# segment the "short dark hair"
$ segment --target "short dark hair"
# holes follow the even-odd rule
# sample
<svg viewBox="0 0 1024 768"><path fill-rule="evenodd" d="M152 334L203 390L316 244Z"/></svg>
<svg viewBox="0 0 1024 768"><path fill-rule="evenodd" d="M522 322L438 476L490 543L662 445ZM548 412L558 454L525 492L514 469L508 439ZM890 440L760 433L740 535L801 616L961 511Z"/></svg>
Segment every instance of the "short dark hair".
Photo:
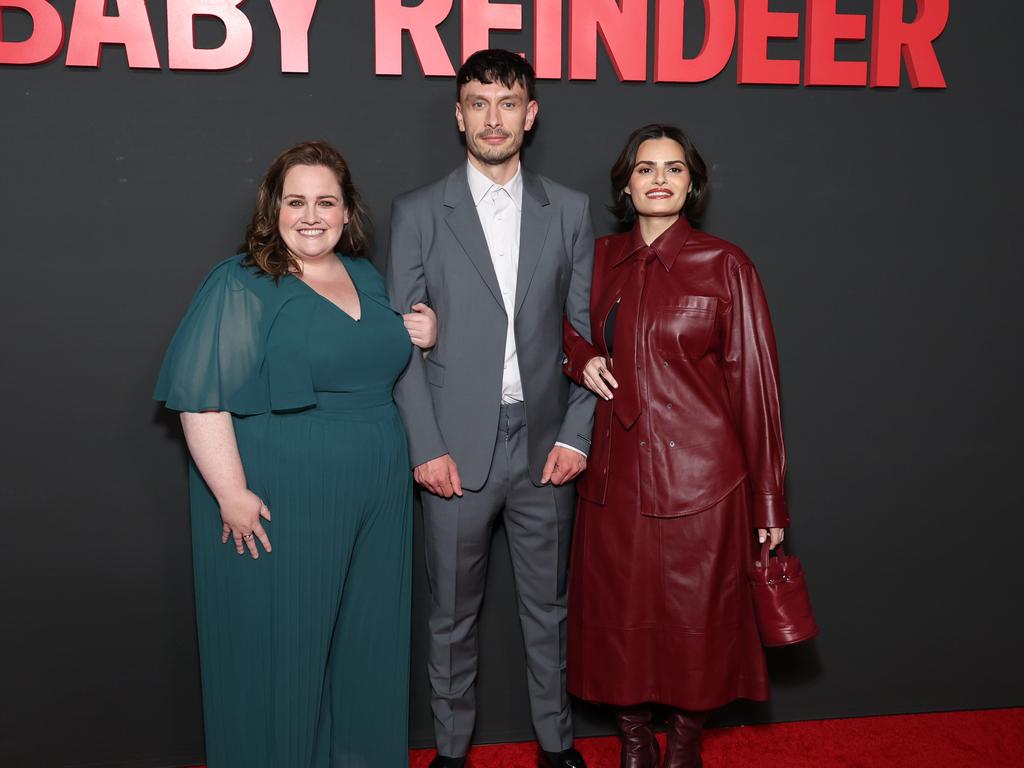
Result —
<svg viewBox="0 0 1024 768"><path fill-rule="evenodd" d="M649 124L632 132L610 172L614 203L609 209L623 224L630 225L635 221L637 214L631 198L625 191L635 166L638 152L642 143L650 139L668 138L678 143L683 149L685 162L691 178L692 189L688 194L682 210L691 222L699 221L704 211L708 186L708 174L706 165L696 147L686 134L677 127L666 124Z"/></svg>
<svg viewBox="0 0 1024 768"><path fill-rule="evenodd" d="M473 79L485 84L498 82L510 89L517 83L526 91L528 101L534 100L536 77L533 67L524 57L504 49L486 49L474 53L461 65L456 77L456 101L460 101L462 87Z"/></svg>
<svg viewBox="0 0 1024 768"><path fill-rule="evenodd" d="M369 248L370 238L370 221L368 212L353 182L348 164L340 153L331 145L322 141L311 141L298 144L282 152L271 164L258 188L256 206L245 236L246 264L255 266L277 279L293 271L301 271L296 258L288 250L279 232L279 220L285 176L290 169L299 165L326 167L334 173L342 192L343 202L347 209L349 220L344 227L338 246L341 251L352 256L364 256Z"/></svg>

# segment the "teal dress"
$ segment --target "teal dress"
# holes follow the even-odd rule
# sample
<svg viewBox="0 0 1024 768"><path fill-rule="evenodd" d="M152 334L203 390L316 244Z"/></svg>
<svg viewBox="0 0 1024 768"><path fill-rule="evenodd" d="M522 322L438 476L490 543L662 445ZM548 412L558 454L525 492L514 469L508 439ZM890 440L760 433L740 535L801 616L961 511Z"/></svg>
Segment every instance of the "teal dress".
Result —
<svg viewBox="0 0 1024 768"><path fill-rule="evenodd" d="M216 266L199 289L167 352L154 396L175 411L230 411L248 486L270 507L272 522L263 522L274 551L255 560L222 543L220 509L194 464L190 461L190 490L196 602L208 768L387 768L408 765L408 719L411 527L411 476L404 430L392 398L392 387L408 362L411 345L400 315L390 309L381 278L367 260L340 256L358 290L362 317L357 321L292 275L275 282L235 257Z"/></svg>

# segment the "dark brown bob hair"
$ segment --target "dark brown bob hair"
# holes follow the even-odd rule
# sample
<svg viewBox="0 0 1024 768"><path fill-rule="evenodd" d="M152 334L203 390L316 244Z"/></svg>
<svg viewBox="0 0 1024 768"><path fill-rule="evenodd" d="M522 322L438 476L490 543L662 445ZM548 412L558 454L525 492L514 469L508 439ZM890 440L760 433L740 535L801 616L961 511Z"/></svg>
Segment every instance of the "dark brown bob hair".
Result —
<svg viewBox="0 0 1024 768"><path fill-rule="evenodd" d="M517 82L526 91L527 101L535 100L536 77L532 65L520 55L504 49L487 49L475 52L462 64L456 76L456 102L461 101L462 87L474 79L485 85L498 82L511 90Z"/></svg>
<svg viewBox="0 0 1024 768"><path fill-rule="evenodd" d="M301 272L301 264L288 250L278 230L284 179L290 169L297 166L323 166L333 171L338 181L349 217L337 247L350 256L364 256L369 248L370 234L368 213L352 181L349 166L340 153L329 144L322 141L311 141L298 144L282 152L271 164L259 186L255 210L246 231L244 248L247 254L244 264L256 267L277 279L292 272Z"/></svg>
<svg viewBox="0 0 1024 768"><path fill-rule="evenodd" d="M704 213L708 186L708 175L705 163L692 141L677 127L666 124L649 124L634 131L630 136L610 172L614 203L609 210L625 225L631 225L636 221L637 214L631 198L625 191L635 167L637 155L641 144L650 139L669 138L680 145L684 152L684 160L690 175L692 188L685 201L682 211L691 222L698 222Z"/></svg>

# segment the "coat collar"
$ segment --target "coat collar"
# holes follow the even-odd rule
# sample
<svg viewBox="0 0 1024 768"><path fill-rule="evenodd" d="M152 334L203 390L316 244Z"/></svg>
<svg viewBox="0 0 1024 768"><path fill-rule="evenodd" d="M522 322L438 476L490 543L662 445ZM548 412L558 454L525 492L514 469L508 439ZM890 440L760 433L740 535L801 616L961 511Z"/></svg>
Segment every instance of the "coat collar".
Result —
<svg viewBox="0 0 1024 768"><path fill-rule="evenodd" d="M692 227L684 215L680 215L679 219L664 232L649 246L663 266L666 271L671 270L680 252L692 233ZM622 250L611 261L611 266L616 267L641 250L648 247L641 235L638 221L626 235Z"/></svg>

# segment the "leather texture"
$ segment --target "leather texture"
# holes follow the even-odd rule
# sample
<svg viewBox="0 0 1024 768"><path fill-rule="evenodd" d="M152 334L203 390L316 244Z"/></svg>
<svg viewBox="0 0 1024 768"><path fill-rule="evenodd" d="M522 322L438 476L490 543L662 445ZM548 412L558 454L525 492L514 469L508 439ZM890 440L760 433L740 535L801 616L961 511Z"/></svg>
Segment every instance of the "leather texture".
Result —
<svg viewBox="0 0 1024 768"><path fill-rule="evenodd" d="M672 709L668 715L665 760L663 768L703 768L701 753L701 739L706 713Z"/></svg>
<svg viewBox="0 0 1024 768"><path fill-rule="evenodd" d="M659 745L651 728L652 712L649 704L617 710L617 722L621 736L620 768L659 768Z"/></svg>
<svg viewBox="0 0 1024 768"><path fill-rule="evenodd" d="M541 751L538 763L539 768L586 768L586 764L581 754L575 748L570 748L557 752L553 752Z"/></svg>
<svg viewBox="0 0 1024 768"><path fill-rule="evenodd" d="M752 564L749 573L758 628L764 646L779 646L795 644L813 638L819 631L813 612L801 562L796 556L786 555L781 543L776 549L776 556L771 557L767 540L762 546L759 559Z"/></svg>
<svg viewBox="0 0 1024 768"><path fill-rule="evenodd" d="M567 684L575 696L620 707L650 702L696 711L714 709L738 698L765 700L770 692L747 572L755 556L755 528L788 525L783 483L785 459L780 422L775 343L764 295L751 262L738 249L679 220L648 248L637 230L598 241L591 308L593 344L574 333L566 332L567 373L578 378L591 357L606 354L606 321L612 307L632 294L626 290L637 261L652 256L632 320L621 302L615 320L613 370L623 388L634 375L641 410L635 421L614 411L613 401L599 400L589 466L576 487L579 495L570 572ZM620 363L636 359L632 371ZM622 346L636 345L635 357Z"/></svg>
<svg viewBox="0 0 1024 768"><path fill-rule="evenodd" d="M616 356L610 363L626 402L631 391L639 393L641 411L633 422L633 403L598 400L589 466L577 483L578 495L599 505L638 506L643 516L668 517L694 514L715 505L746 479L751 487L753 521L757 527L786 527L790 523L784 490L785 452L781 427L776 344L766 299L754 266L738 247L694 228L682 217L648 247L636 227L627 233L600 238L596 244L590 312L593 344L564 322L565 374L582 385L582 371L593 356L608 356L604 327L612 307L620 300L614 338ZM614 419L625 433L616 445L616 460L634 462L641 468L641 492L638 499L623 499L608 481ZM637 264L651 259L639 296L635 291Z"/></svg>

